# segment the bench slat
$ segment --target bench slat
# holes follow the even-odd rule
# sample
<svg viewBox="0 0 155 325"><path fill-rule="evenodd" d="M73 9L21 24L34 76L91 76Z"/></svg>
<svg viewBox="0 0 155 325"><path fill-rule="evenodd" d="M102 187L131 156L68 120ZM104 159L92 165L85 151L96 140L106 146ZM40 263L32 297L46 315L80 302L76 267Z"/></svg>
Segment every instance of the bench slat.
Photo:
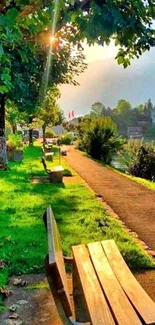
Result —
<svg viewBox="0 0 155 325"><path fill-rule="evenodd" d="M93 264L100 281L103 290L106 296L113 313L118 325L140 325L142 324L137 315L126 295L114 274L112 269L103 250L102 246L100 242L98 242L94 243L88 244L88 247Z"/></svg>
<svg viewBox="0 0 155 325"><path fill-rule="evenodd" d="M91 323L93 325L113 325L115 324L113 318L112 318L110 310L103 293L98 281L96 274L89 256L88 251L85 245L79 245L77 246L73 246L72 248L75 261L76 268L79 275L82 286L83 291L88 309L90 317Z"/></svg>
<svg viewBox="0 0 155 325"><path fill-rule="evenodd" d="M51 207L49 206L46 211L46 220L48 236L49 258L49 266L51 270L51 276L54 276L56 285L66 314L68 317L72 315L72 311L70 298L68 289L66 272L65 267L62 248L61 245L61 240L57 225L55 220L54 217ZM49 273L48 271L48 275L49 277Z"/></svg>
<svg viewBox="0 0 155 325"><path fill-rule="evenodd" d="M107 241L102 241L102 245L109 262L117 278L125 292L128 297L135 308L146 324L155 324L155 304L138 282L129 269L123 258L120 253L114 241L113 240L109 240Z"/></svg>

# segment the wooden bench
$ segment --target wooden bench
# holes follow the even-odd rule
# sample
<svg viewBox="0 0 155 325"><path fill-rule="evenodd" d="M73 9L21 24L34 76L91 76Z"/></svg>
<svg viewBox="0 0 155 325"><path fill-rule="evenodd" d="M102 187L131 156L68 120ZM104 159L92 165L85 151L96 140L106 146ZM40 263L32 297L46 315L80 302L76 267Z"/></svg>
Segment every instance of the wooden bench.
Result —
<svg viewBox="0 0 155 325"><path fill-rule="evenodd" d="M45 170L49 177L50 182L54 182L55 184L55 182L62 183L63 179L64 168L62 166L58 166L51 168L53 169L48 169L46 164L45 159L46 158L42 157L41 161Z"/></svg>
<svg viewBox="0 0 155 325"><path fill-rule="evenodd" d="M53 145L51 144L47 144L49 143L45 144L44 142L43 146L44 150L46 153L50 153L53 148Z"/></svg>
<svg viewBox="0 0 155 325"><path fill-rule="evenodd" d="M46 152L44 149L44 147L42 147L42 152L45 159L49 161L53 161L54 152Z"/></svg>
<svg viewBox="0 0 155 325"><path fill-rule="evenodd" d="M84 304L87 308L88 317L89 324L96 325L143 325L141 324L155 325L155 304L140 285L129 269L113 240L108 240L104 241L91 243L87 245L79 245L72 247L73 256L72 260L73 268L73 287L76 288L79 282L83 292ZM46 258L46 269L47 277L55 302L58 312L63 324L77 324L72 317L73 313L67 283L67 279L62 249L60 236L54 216L50 205L44 215L44 221L47 231L49 252ZM74 286L74 279L78 280Z"/></svg>

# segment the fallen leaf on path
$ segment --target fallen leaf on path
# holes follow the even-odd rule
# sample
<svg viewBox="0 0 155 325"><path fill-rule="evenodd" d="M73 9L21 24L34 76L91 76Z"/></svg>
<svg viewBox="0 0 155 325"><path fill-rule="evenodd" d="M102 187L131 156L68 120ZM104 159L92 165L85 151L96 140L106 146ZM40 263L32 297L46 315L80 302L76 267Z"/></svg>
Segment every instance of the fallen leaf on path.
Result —
<svg viewBox="0 0 155 325"><path fill-rule="evenodd" d="M11 306L10 305L9 310L13 312L17 309L18 305L15 304Z"/></svg>
<svg viewBox="0 0 155 325"><path fill-rule="evenodd" d="M20 320L12 320L10 319L6 321L6 325L23 325L23 322Z"/></svg>
<svg viewBox="0 0 155 325"><path fill-rule="evenodd" d="M13 285L18 286L24 286L28 284L28 282L26 281L21 280L23 279L19 279L15 278L14 280L13 278L13 283L12 281Z"/></svg>
<svg viewBox="0 0 155 325"><path fill-rule="evenodd" d="M16 304L23 305L28 304L28 301L26 300L20 300L16 302L18 303Z"/></svg>
<svg viewBox="0 0 155 325"><path fill-rule="evenodd" d="M9 319L18 319L19 318L19 314L15 313L11 315L10 314Z"/></svg>
<svg viewBox="0 0 155 325"><path fill-rule="evenodd" d="M13 285L17 286L17 285L21 284L22 280L23 279L19 279L15 278L14 280L13 278L13 283L12 281Z"/></svg>
<svg viewBox="0 0 155 325"><path fill-rule="evenodd" d="M0 260L0 269L1 269L5 268L5 264L3 260Z"/></svg>
<svg viewBox="0 0 155 325"><path fill-rule="evenodd" d="M12 294L12 292L9 288L5 287L1 287L0 289L0 293L3 295L5 296L3 297L7 297Z"/></svg>

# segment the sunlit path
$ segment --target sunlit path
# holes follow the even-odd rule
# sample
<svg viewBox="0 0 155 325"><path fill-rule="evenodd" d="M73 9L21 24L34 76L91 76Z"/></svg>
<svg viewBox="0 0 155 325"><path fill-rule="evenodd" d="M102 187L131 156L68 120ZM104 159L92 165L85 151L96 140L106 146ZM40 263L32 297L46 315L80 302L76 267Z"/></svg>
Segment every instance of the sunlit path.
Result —
<svg viewBox="0 0 155 325"><path fill-rule="evenodd" d="M70 149L69 155L65 158L72 168L74 168L78 173L88 184L95 192L98 195L102 197L106 203L110 205L115 212L124 221L126 225L138 234L140 239L142 240L155 251L155 238L154 234L155 230L154 222L155 218L155 191L151 191L139 184L107 168L102 166L96 162L84 156L74 149Z"/></svg>

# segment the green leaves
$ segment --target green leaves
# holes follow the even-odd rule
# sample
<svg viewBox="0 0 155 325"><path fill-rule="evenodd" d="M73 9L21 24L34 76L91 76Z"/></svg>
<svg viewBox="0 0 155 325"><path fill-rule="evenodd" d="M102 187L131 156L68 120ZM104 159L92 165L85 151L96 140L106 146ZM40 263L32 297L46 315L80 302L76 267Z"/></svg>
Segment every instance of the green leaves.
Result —
<svg viewBox="0 0 155 325"><path fill-rule="evenodd" d="M8 93L8 87L4 85L0 85L0 93L3 94Z"/></svg>
<svg viewBox="0 0 155 325"><path fill-rule="evenodd" d="M16 20L19 14L18 10L15 8L11 8L13 9L9 9L6 14L5 16L7 20L11 22L11 23L13 26L16 22Z"/></svg>
<svg viewBox="0 0 155 325"><path fill-rule="evenodd" d="M117 46L120 46L123 53L117 55L118 64L123 64L126 68L130 63L131 59L135 57L139 58L139 56L143 54L144 51L148 50L155 45L155 31L152 24L155 16L154 1L145 1L141 0L137 1L133 0L129 1L123 0L109 0L105 1L96 0L85 2L82 7L81 1L75 1L74 6L73 3L65 14L68 21L70 18L70 23L76 25L78 31L75 36L75 39L81 39L86 38L89 45L96 43L100 44L109 43L111 39L116 39ZM83 12L77 15L78 7ZM68 3L72 4L69 0Z"/></svg>
<svg viewBox="0 0 155 325"><path fill-rule="evenodd" d="M42 76L49 47L49 38L51 27L51 17L56 17L57 22L55 28L58 38L62 41L53 49L52 58L53 66L49 76L49 85L56 83L70 83L77 84L73 76L83 71L85 67L83 62L84 58L81 51L77 51L75 58L71 57L72 49L72 44L79 46L80 42L86 39L89 45L96 43L101 45L110 44L111 39L115 39L115 44L120 47L116 57L118 64L122 64L126 68L134 57L138 58L141 54L155 45L155 32L151 24L155 16L154 1L133 0L129 1L123 0L110 0L104 1L98 0L88 1L64 0L59 0L58 10L55 12L55 1L48 0L44 1L38 0L14 0L14 5L12 9L11 2L7 1L5 9L0 4L0 58L1 62L0 73L1 86L0 90L1 94L9 91L9 96L22 106L21 109L25 109L27 105L29 112L35 106L38 95L41 82L45 83ZM5 67L10 71L6 72Z"/></svg>
<svg viewBox="0 0 155 325"><path fill-rule="evenodd" d="M0 59L1 57L4 53L4 50L2 44L0 44Z"/></svg>
<svg viewBox="0 0 155 325"><path fill-rule="evenodd" d="M1 82L2 80L3 84L0 89L0 93L5 93L5 90L7 93L12 86L10 73L10 69L6 67L3 68L0 78L1 76Z"/></svg>

